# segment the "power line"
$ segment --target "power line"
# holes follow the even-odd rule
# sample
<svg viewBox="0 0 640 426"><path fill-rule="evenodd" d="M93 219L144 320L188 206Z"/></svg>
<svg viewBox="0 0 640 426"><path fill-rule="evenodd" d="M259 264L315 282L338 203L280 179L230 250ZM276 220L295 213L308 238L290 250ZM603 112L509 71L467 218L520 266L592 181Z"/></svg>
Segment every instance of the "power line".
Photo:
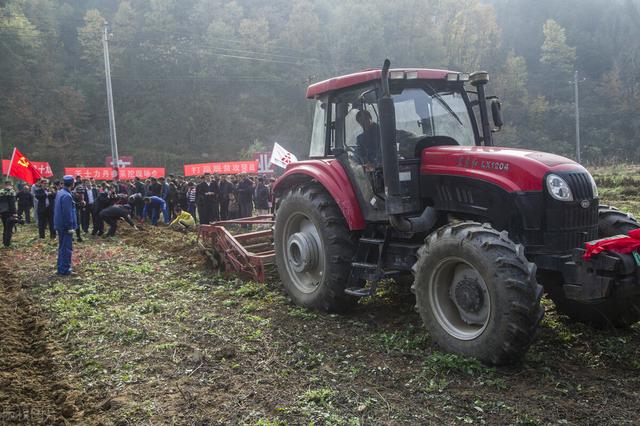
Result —
<svg viewBox="0 0 640 426"><path fill-rule="evenodd" d="M317 61L317 58L286 55L242 49L236 49L223 46L209 45L202 45L190 48L181 47L178 49L182 52L188 51L194 53L200 53L203 51L220 56L239 59L253 59L253 60L300 65L295 62L277 59L276 58L305 60L312 61ZM0 32L0 36L8 36L17 38L50 39L50 37L44 34L26 34L22 35L18 34L14 34L14 30L10 32ZM115 46L121 46L125 48L134 46L134 43L121 44L116 42ZM213 51L210 49L220 50L224 52L239 53L242 55L225 54ZM140 40L135 43L136 48L141 46L146 40ZM246 55L258 55L268 57L266 58L258 58L254 56L250 57ZM155 45L155 47L175 47L169 46ZM75 31L63 31L71 33ZM50 32L52 35L56 32ZM23 31L27 31L25 28Z"/></svg>
<svg viewBox="0 0 640 426"><path fill-rule="evenodd" d="M177 53L193 53L198 54L207 53L218 56L238 59L253 60L267 62L280 63L294 65L303 65L297 62L281 60L273 58L261 58L254 56L248 56L252 54L264 56L270 56L267 54L263 54L259 52L249 51L243 51L248 53L235 55L230 53L222 53L215 50L219 50L243 53L241 51L234 49L215 47L217 46L196 46L192 47L176 46L169 46L171 47L175 47ZM306 58L298 57L301 61L308 60L318 61L314 58ZM155 45L154 47L161 48L167 48L168 46Z"/></svg>
<svg viewBox="0 0 640 426"><path fill-rule="evenodd" d="M136 31L142 33L158 33L178 35L187 35L191 36L198 31L193 30L196 27L178 26L175 29L165 30L155 28L151 29L145 29L151 26L142 26L136 29ZM229 43L233 43L247 45L247 41L242 39L205 35L205 37L214 40L223 41ZM70 19L54 18L56 23L81 23L83 27L87 22L83 19L76 19L72 18ZM294 52L300 54L305 54L306 52L302 50L284 46L274 46L269 48L265 48L265 50L272 49L282 50ZM0 12L0 18L7 17L11 18L11 15L2 15ZM77 30L80 26L74 28ZM28 21L29 17L25 16Z"/></svg>

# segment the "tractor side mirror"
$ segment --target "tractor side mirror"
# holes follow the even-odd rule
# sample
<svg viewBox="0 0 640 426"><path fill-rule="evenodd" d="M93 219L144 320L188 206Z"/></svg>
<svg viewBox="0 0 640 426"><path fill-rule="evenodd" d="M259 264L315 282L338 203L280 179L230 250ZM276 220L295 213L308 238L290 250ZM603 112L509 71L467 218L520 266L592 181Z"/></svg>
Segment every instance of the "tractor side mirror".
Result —
<svg viewBox="0 0 640 426"><path fill-rule="evenodd" d="M504 124L503 119L501 111L501 103L497 97L496 97L491 100L491 107L492 117L494 124L498 131Z"/></svg>

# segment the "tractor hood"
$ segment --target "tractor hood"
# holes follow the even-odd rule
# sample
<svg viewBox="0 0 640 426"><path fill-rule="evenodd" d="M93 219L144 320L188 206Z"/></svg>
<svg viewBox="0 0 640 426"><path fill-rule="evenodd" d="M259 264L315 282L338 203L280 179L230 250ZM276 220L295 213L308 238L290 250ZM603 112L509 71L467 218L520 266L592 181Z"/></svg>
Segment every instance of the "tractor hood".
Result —
<svg viewBox="0 0 640 426"><path fill-rule="evenodd" d="M421 175L451 175L468 177L489 182L498 186L509 192L534 191L541 191L543 187L543 179L547 173L562 171L581 171L588 172L582 166L567 158L552 154L528 150L501 147L454 146L437 146L424 149L421 155Z"/></svg>

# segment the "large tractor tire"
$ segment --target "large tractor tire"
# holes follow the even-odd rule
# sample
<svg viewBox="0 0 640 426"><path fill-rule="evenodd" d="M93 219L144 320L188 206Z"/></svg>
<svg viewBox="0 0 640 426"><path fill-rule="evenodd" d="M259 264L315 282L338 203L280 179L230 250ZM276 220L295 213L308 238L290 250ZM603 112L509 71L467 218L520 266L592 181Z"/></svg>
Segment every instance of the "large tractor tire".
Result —
<svg viewBox="0 0 640 426"><path fill-rule="evenodd" d="M531 343L544 312L540 304L543 289L536 281L536 266L525 259L523 247L515 244L509 239L507 231L499 232L489 225L472 222L464 222L445 226L428 236L419 252L418 260L414 266L415 280L412 288L416 297L417 309L432 338L445 350L465 356L474 357L488 364L499 365L514 362L523 355Z"/></svg>
<svg viewBox="0 0 640 426"><path fill-rule="evenodd" d="M583 303L567 299L561 287L557 285L549 288L549 296L554 302L558 312L567 316L572 320L584 323L600 329L613 328L627 328L640 320L640 296L630 297L619 297L613 296L595 303ZM639 228L640 225L632 215L621 212L617 208L605 205L600 205L599 209L598 238L604 238L619 235L625 235L631 230Z"/></svg>
<svg viewBox="0 0 640 426"><path fill-rule="evenodd" d="M284 288L296 304L315 309L331 312L344 312L357 303L357 299L344 293L347 284L352 261L357 247L357 236L348 229L346 222L335 201L320 184L310 183L305 185L291 188L280 200L276 215L274 244L276 253L276 263Z"/></svg>

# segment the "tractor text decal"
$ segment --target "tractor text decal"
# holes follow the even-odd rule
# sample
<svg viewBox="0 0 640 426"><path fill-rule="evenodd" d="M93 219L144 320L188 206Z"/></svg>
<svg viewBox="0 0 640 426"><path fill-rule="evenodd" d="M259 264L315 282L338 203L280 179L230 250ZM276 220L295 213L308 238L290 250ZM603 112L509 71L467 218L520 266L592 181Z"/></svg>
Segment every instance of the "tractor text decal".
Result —
<svg viewBox="0 0 640 426"><path fill-rule="evenodd" d="M471 168L480 169L502 171L509 171L509 163L496 161L473 159L475 158L460 156L457 161L457 167Z"/></svg>

